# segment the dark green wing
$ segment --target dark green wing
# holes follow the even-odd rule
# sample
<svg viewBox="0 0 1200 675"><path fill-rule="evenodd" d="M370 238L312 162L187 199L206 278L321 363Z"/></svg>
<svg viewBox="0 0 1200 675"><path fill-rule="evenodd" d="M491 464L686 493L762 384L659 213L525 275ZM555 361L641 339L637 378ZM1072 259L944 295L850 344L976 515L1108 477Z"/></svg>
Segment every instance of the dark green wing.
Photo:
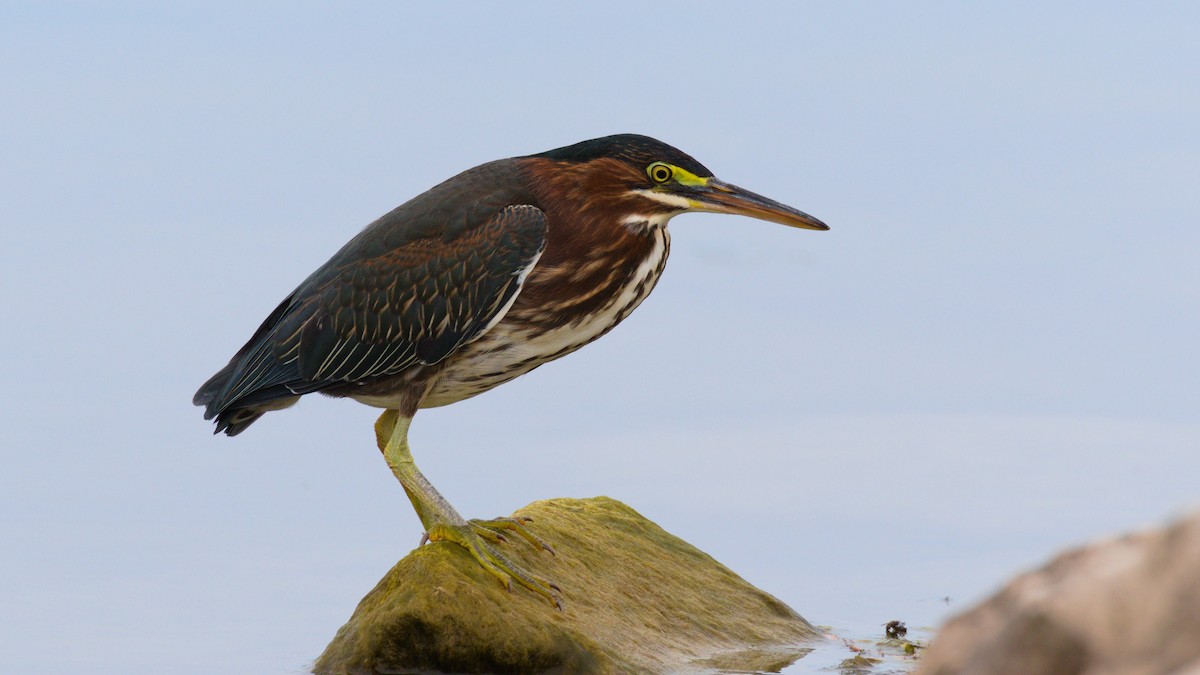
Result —
<svg viewBox="0 0 1200 675"><path fill-rule="evenodd" d="M467 234L446 242L440 239L415 241L371 260L359 262L323 286L311 301L316 310L308 320L287 322L296 328L277 346L280 361L296 360L300 376L306 381L351 382L398 372L416 363L433 365L476 336L508 307L543 248L545 240L545 215L534 206L510 206Z"/></svg>
<svg viewBox="0 0 1200 675"><path fill-rule="evenodd" d="M477 337L506 312L545 246L546 218L542 210L530 205L508 205L483 217L477 204L450 227L428 228L428 221L444 214L426 212L415 226L382 222L407 216L399 209L364 231L284 301L229 364L200 389L193 402L206 406L206 420L217 415L220 432L224 411L257 407L268 409L271 402L343 384L394 374L418 364L433 365Z"/></svg>

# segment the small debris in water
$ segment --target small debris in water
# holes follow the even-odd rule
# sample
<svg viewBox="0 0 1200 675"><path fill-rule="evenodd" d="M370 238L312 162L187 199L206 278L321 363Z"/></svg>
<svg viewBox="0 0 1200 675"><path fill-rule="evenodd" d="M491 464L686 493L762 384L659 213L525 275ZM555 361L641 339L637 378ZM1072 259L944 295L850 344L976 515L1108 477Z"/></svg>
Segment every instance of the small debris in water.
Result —
<svg viewBox="0 0 1200 675"><path fill-rule="evenodd" d="M892 620L885 624L885 633L888 638L895 639L903 637L907 634L907 629L906 624L898 620Z"/></svg>

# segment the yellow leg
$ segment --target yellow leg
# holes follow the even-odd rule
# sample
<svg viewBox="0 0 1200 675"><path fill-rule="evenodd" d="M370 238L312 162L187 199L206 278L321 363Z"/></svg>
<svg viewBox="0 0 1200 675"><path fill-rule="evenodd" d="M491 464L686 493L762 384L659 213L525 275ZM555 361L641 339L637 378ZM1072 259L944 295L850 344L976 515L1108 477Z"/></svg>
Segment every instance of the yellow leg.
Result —
<svg viewBox="0 0 1200 675"><path fill-rule="evenodd" d="M466 521L418 470L412 458L407 439L411 418L400 415L395 409L383 412L375 425L377 441L387 463L403 487L425 529L422 542L452 541L464 547L483 568L498 578L505 587L511 589L512 580L543 597L560 609L559 588L554 584L527 572L501 555L488 542L498 543L507 541L500 530L514 532L536 547L553 553L552 549L529 531L521 520L510 518Z"/></svg>

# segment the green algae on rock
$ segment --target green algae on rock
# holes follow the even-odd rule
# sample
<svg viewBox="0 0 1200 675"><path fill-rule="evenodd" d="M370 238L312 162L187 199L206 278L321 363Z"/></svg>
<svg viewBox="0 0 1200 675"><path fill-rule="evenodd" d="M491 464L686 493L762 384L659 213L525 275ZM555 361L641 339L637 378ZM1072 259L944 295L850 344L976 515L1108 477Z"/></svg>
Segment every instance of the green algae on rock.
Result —
<svg viewBox="0 0 1200 675"><path fill-rule="evenodd" d="M563 590L564 611L557 611L540 598L517 587L510 593L456 544L438 543L418 548L396 564L363 600L314 665L316 673L649 673L711 672L718 660L724 670L754 669L754 665L737 666L738 654L804 654L819 632L787 605L749 584L703 552L672 535L617 500L601 497L590 499L555 499L536 502L513 514L532 518L531 529L555 548L557 556L537 550L516 538L504 544L506 553L527 570L557 583Z"/></svg>

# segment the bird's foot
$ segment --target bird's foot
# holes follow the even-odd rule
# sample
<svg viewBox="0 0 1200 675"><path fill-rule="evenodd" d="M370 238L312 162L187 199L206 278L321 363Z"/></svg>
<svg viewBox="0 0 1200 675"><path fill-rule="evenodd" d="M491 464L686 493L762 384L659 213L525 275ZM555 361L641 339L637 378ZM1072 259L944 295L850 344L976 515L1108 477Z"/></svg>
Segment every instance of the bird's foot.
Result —
<svg viewBox="0 0 1200 675"><path fill-rule="evenodd" d="M463 525L435 524L424 534L422 542L451 541L464 547L482 567L498 579L511 592L513 581L544 598L558 609L562 611L561 590L556 584L526 571L495 550L489 542L499 543L508 541L498 530L515 531L537 548L554 551L524 526L521 520L508 518L491 520L473 520Z"/></svg>
<svg viewBox="0 0 1200 675"><path fill-rule="evenodd" d="M494 543L507 543L506 533L515 533L531 544L535 549L544 550L553 555L557 555L552 547L534 534L524 524L532 521L532 518L524 517L502 517L488 520L474 519L468 521L475 532Z"/></svg>

